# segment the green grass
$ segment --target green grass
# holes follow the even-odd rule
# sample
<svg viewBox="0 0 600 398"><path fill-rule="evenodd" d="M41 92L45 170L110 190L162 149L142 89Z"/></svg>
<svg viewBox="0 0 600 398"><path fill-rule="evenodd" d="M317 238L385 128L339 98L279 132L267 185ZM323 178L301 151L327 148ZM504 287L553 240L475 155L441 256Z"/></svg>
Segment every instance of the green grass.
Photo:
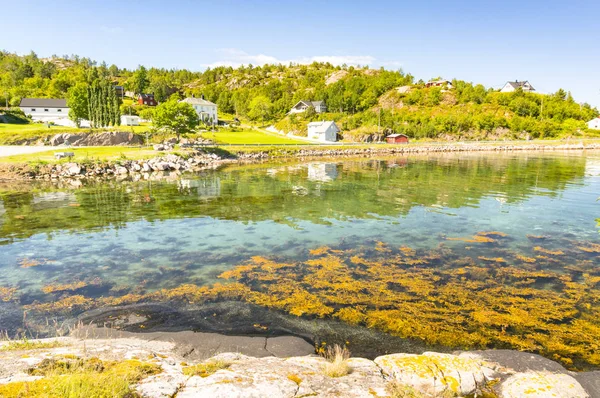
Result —
<svg viewBox="0 0 600 398"><path fill-rule="evenodd" d="M29 163L33 162L42 163L62 163L72 161L77 162L98 160L99 161L106 161L124 159L129 159L134 160L152 158L160 155L160 153L155 151L152 148L146 147L103 146L105 147L86 147L68 148L67 150L74 153L74 157L70 159L63 159L59 161L55 159L54 154L57 150L28 154L18 155L0 158L0 163Z"/></svg>
<svg viewBox="0 0 600 398"><path fill-rule="evenodd" d="M33 341L26 339L21 340L17 340L9 341L9 343L2 346L0 346L0 351L10 351L31 350L53 348L60 347L65 345L59 341L49 341L45 342L39 341Z"/></svg>
<svg viewBox="0 0 600 398"><path fill-rule="evenodd" d="M183 373L188 376L194 376L207 377L213 374L217 371L222 369L226 369L230 367L232 363L217 359L212 359L207 362L183 368Z"/></svg>
<svg viewBox="0 0 600 398"><path fill-rule="evenodd" d="M240 129L240 131L233 131L226 129L216 131L214 132L206 132L202 133L202 137L213 141L218 144L260 144L269 145L292 144L306 144L306 142L272 134L258 130L252 129Z"/></svg>

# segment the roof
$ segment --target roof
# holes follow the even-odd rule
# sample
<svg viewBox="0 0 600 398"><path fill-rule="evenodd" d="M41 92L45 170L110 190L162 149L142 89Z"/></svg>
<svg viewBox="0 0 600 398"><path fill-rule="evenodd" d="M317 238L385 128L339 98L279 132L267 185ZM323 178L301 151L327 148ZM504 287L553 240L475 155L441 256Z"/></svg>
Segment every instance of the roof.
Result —
<svg viewBox="0 0 600 398"><path fill-rule="evenodd" d="M403 134L395 133L397 134L392 134L387 136L387 138L391 138L404 137L408 138L408 136L404 134Z"/></svg>
<svg viewBox="0 0 600 398"><path fill-rule="evenodd" d="M154 97L154 94L139 94L139 96L143 99L152 99L153 101Z"/></svg>
<svg viewBox="0 0 600 398"><path fill-rule="evenodd" d="M533 88L529 82L527 81L508 81L507 84L511 85L514 89L525 86L525 84L527 84Z"/></svg>
<svg viewBox="0 0 600 398"><path fill-rule="evenodd" d="M20 103L20 107L29 107L52 108L67 108L67 103L66 99L60 99L38 98L23 98Z"/></svg>
<svg viewBox="0 0 600 398"><path fill-rule="evenodd" d="M324 101L314 101L304 100L300 100L299 102L294 105L294 109L298 104L302 103L308 106L317 107L323 105L324 105Z"/></svg>
<svg viewBox="0 0 600 398"><path fill-rule="evenodd" d="M181 101L181 102L185 102L194 105L212 106L216 106L216 104L202 98L188 97Z"/></svg>
<svg viewBox="0 0 600 398"><path fill-rule="evenodd" d="M340 131L334 121L322 121L318 122L314 122L308 123L308 127L311 128L311 127L315 129L317 133L322 132L324 132L332 126L332 125L335 126L336 130Z"/></svg>

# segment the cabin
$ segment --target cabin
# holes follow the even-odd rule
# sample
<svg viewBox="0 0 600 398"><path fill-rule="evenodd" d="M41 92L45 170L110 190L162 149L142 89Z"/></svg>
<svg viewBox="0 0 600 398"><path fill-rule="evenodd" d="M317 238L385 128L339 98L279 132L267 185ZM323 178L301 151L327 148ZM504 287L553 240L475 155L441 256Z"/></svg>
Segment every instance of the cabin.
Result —
<svg viewBox="0 0 600 398"><path fill-rule="evenodd" d="M335 123L334 121L322 121L320 122L312 122L308 124L308 138L324 142L337 142L337 134L341 131Z"/></svg>
<svg viewBox="0 0 600 398"><path fill-rule="evenodd" d="M32 118L32 120L45 122L54 121L58 119L67 119L69 110L66 99L33 98L23 98L20 103L19 107L24 113Z"/></svg>
<svg viewBox="0 0 600 398"><path fill-rule="evenodd" d="M391 134L386 137L386 139L387 143L392 144L408 144L409 140L407 136L403 134Z"/></svg>
<svg viewBox="0 0 600 398"><path fill-rule="evenodd" d="M508 92L513 92L518 89L521 88L523 92L534 92L536 91L532 85L527 81L521 81L515 80L514 82L510 81L506 83L500 91L505 93Z"/></svg>
<svg viewBox="0 0 600 398"><path fill-rule="evenodd" d="M426 83L425 86L429 88L430 87L440 87L448 89L452 89L453 87L452 82L442 79L439 79L435 80L431 80Z"/></svg>
<svg viewBox="0 0 600 398"><path fill-rule="evenodd" d="M137 101L139 105L155 106L159 105L155 99L154 94L139 94L138 97Z"/></svg>
<svg viewBox="0 0 600 398"><path fill-rule="evenodd" d="M191 97L186 98L180 102L190 103L202 121L206 122L210 121L214 125L218 124L218 108L216 104L211 102L212 101L205 100L203 96L199 98Z"/></svg>
<svg viewBox="0 0 600 398"><path fill-rule="evenodd" d="M119 85L115 85L114 88L116 93L118 97L123 97L125 93L124 88L123 86Z"/></svg>
<svg viewBox="0 0 600 398"><path fill-rule="evenodd" d="M316 113L323 113L327 111L327 108L324 101L314 101L302 100L295 104L289 112L290 114L299 113L303 113L311 107L315 109Z"/></svg>
<svg viewBox="0 0 600 398"><path fill-rule="evenodd" d="M135 115L122 115L121 118L121 125L124 126L139 126L140 124L140 117Z"/></svg>
<svg viewBox="0 0 600 398"><path fill-rule="evenodd" d="M590 129L600 130L600 117L597 117L587 122L587 127Z"/></svg>

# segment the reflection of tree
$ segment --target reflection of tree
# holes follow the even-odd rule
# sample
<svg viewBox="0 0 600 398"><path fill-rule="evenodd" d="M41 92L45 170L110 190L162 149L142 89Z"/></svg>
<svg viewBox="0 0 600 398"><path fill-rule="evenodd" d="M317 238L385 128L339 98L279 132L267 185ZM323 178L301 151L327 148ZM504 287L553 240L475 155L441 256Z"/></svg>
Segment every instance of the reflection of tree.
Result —
<svg viewBox="0 0 600 398"><path fill-rule="evenodd" d="M585 173L585 157L532 157L518 156L513 158L491 157L462 157L452 156L433 159L371 160L339 162L335 168L336 177L326 182L308 178L308 166L295 164L274 169L272 165L236 166L177 181L145 182L120 182L92 183L74 191L79 207L62 206L34 211L31 205L36 190L47 191L52 189L40 187L0 195L7 211L4 224L0 226L0 236L28 236L35 233L65 229L86 230L100 227L121 226L128 222L143 219L150 221L184 217L210 217L237 221L286 220L303 220L323 224L327 219L366 218L372 215L395 216L406 214L415 206L430 206L435 205L453 208L477 205L482 198L491 195L501 195L506 203L515 203L534 195L555 196L569 185L581 181ZM302 187L305 195L294 194L295 187ZM24 218L13 218L18 214Z"/></svg>

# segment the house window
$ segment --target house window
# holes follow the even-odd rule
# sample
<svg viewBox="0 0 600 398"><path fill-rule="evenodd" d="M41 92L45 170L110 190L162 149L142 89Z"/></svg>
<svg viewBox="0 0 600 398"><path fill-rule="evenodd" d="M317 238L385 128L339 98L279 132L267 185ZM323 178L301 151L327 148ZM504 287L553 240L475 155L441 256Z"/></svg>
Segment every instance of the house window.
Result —
<svg viewBox="0 0 600 398"><path fill-rule="evenodd" d="M34 112L37 110L34 108L32 108L31 111Z"/></svg>
<svg viewBox="0 0 600 398"><path fill-rule="evenodd" d="M48 109L44 109L44 112L48 112L50 110Z"/></svg>
<svg viewBox="0 0 600 398"><path fill-rule="evenodd" d="M62 112L62 109L57 109L57 112Z"/></svg>
<svg viewBox="0 0 600 398"><path fill-rule="evenodd" d="M144 104L147 104L147 101L144 101Z"/></svg>

